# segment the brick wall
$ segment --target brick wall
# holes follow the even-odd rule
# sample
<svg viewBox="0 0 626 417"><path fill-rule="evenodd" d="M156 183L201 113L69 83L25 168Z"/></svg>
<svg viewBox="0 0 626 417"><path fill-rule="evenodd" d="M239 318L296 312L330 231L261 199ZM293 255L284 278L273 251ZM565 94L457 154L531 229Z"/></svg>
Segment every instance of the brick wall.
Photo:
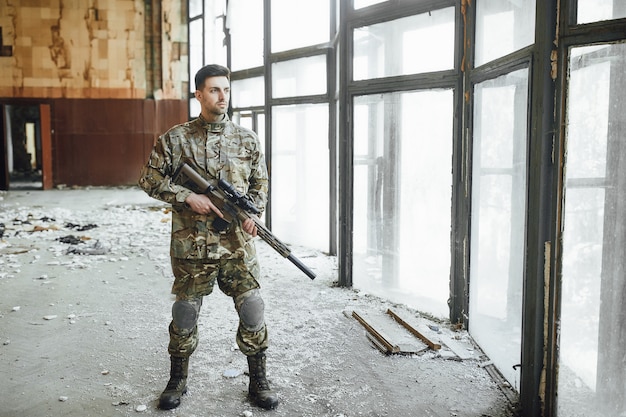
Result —
<svg viewBox="0 0 626 417"><path fill-rule="evenodd" d="M135 183L139 167L143 162L154 138L172 124L186 121L188 82L187 12L185 0L0 0L0 103L10 104L22 99L32 104L45 102L51 104L52 140L52 174L54 185L118 185Z"/></svg>
<svg viewBox="0 0 626 417"><path fill-rule="evenodd" d="M159 98L181 99L185 93L188 80L187 71L186 13L179 0L35 0L0 0L0 26L2 37L0 48L0 97L129 98L143 98L155 95ZM146 39L160 39L148 45L161 48L159 55L163 75L160 86L151 86L157 91L146 91L146 72L153 70L146 67ZM146 28L145 9L156 9L162 21ZM152 33L155 28L161 33Z"/></svg>

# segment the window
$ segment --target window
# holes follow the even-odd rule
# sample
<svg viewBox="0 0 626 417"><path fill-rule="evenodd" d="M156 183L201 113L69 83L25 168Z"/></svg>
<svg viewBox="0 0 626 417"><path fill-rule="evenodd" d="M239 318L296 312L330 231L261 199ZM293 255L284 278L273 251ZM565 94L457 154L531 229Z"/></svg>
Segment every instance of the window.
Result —
<svg viewBox="0 0 626 417"><path fill-rule="evenodd" d="M501 57L532 44L534 40L535 20L535 0L518 1L514 0L481 0L476 2L476 38L475 65L479 66L497 58Z"/></svg>
<svg viewBox="0 0 626 417"><path fill-rule="evenodd" d="M273 64L272 72L273 80L273 98L302 96L320 94L326 93L327 78L326 77L326 55L315 56L277 63Z"/></svg>
<svg viewBox="0 0 626 417"><path fill-rule="evenodd" d="M512 367L520 362L521 349L522 295L526 208L527 142L528 69L524 69L475 85L472 186L470 281L470 332L511 385L519 390L519 368Z"/></svg>
<svg viewBox="0 0 626 417"><path fill-rule="evenodd" d="M231 51L231 70L234 71L263 66L263 43L264 39L263 24L263 1L255 0L230 0L228 6L228 11L227 26L230 31Z"/></svg>
<svg viewBox="0 0 626 417"><path fill-rule="evenodd" d="M623 218L626 211L626 186L625 177L626 145L622 126L626 123L626 99L623 93L626 89L626 44L604 45L572 48L570 55L570 72L567 102L567 127L565 195L563 234L561 323L559 374L559 416L582 415L593 417L624 414L625 410L625 394L623 382L626 378L626 324L623 318L626 289L624 278L626 243L626 230Z"/></svg>
<svg viewBox="0 0 626 417"><path fill-rule="evenodd" d="M577 23L581 24L594 22L604 20L608 20L622 18L626 17L626 3L622 0L577 0L578 9L577 18Z"/></svg>
<svg viewBox="0 0 626 417"><path fill-rule="evenodd" d="M263 77L255 77L239 80L233 80L231 83L231 101L233 108L243 108L255 106L262 106L265 100L264 91L265 85Z"/></svg>
<svg viewBox="0 0 626 417"><path fill-rule="evenodd" d="M354 286L372 293L419 308L444 318L450 313L446 302L449 296L451 214L453 95L451 90L424 91L370 95L357 97L354 104L354 196L353 200L354 260Z"/></svg>
<svg viewBox="0 0 626 417"><path fill-rule="evenodd" d="M359 9L367 7L373 5L383 3L388 0L353 0L354 4L354 9Z"/></svg>
<svg viewBox="0 0 626 417"><path fill-rule="evenodd" d="M326 251L328 247L329 237L329 189L328 104L278 106L273 108L272 129L272 151L271 160L272 172L271 176L272 230L286 242Z"/></svg>
<svg viewBox="0 0 626 417"><path fill-rule="evenodd" d="M454 25L455 19L453 7L394 20L354 29L354 47L353 80L359 80L386 77L452 69L454 65Z"/></svg>
<svg viewBox="0 0 626 417"><path fill-rule="evenodd" d="M330 33L330 7L329 0L304 1L282 0L271 0L271 48L272 52L279 52L317 44L329 42Z"/></svg>

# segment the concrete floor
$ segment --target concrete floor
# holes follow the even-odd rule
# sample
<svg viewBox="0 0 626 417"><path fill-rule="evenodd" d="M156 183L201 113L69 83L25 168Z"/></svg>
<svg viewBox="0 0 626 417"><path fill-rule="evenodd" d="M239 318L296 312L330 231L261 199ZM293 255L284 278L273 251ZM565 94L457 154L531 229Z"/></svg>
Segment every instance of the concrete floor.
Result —
<svg viewBox="0 0 626 417"><path fill-rule="evenodd" d="M444 323L436 323L446 336L453 338L470 352L470 359L460 360L445 346L439 352L427 351L418 355L384 355L371 345L361 324L344 313L351 310L380 312L390 308L425 324L428 320L416 311L353 290L334 287L337 279L336 259L305 248L293 248L295 254L319 275L313 282L261 241L257 243L263 274L261 281L271 344L268 354L268 377L281 402L277 410L267 412L251 405L246 398L247 380L245 359L233 342L238 321L231 300L218 291L205 299L199 323L201 343L191 360L189 391L180 407L169 412L156 409L157 398L168 380L167 331L172 301L168 251L170 222L167 207L134 188L100 188L96 189L0 192L0 293L0 417L169 415L176 416L364 416L513 417L512 405L484 366L489 361L472 344L466 331L453 331ZM69 235L83 239L83 254L71 253L72 245L58 240Z"/></svg>

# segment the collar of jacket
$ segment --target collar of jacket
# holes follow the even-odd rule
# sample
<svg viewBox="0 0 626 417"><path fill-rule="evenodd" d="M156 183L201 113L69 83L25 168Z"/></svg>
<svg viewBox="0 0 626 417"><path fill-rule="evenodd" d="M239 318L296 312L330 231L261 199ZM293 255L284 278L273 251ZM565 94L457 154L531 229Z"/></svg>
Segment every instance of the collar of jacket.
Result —
<svg viewBox="0 0 626 417"><path fill-rule="evenodd" d="M203 115L199 115L199 119L203 128L205 128L208 132L213 133L220 133L224 130L226 122L229 120L227 115L224 115L222 121L218 122L209 122L205 120L202 116Z"/></svg>

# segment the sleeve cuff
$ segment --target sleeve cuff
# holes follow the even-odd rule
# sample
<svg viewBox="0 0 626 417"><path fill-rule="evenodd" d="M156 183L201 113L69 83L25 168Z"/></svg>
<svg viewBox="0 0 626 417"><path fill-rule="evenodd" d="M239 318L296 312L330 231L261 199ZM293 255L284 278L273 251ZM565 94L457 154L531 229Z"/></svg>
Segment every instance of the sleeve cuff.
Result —
<svg viewBox="0 0 626 417"><path fill-rule="evenodd" d="M183 189L183 190L177 192L176 195L176 201L179 203L185 203L186 198L193 193L192 192L192 191L187 189Z"/></svg>

